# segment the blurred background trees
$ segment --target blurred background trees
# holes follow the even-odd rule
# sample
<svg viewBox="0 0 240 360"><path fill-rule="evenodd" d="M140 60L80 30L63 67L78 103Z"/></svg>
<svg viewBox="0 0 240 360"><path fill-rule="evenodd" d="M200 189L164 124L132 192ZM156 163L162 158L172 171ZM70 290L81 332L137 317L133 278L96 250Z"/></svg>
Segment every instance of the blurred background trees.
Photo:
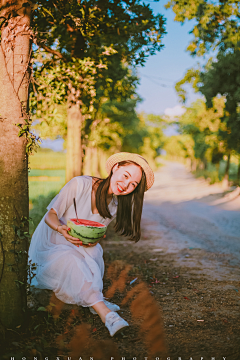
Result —
<svg viewBox="0 0 240 360"><path fill-rule="evenodd" d="M191 55L204 59L208 56L208 60L205 65L187 70L183 79L176 83L176 89L182 102L185 103L187 95L184 84L191 84L195 91L204 95L204 99L196 102L186 109L185 114L178 119L180 135L174 141L177 156L177 148L181 147L181 158L189 159L192 170L201 170L200 173L211 178L211 182L222 180L224 187L228 188L229 182L229 171L234 168L235 176L235 184L239 184L240 176L240 106L240 19L240 6L239 1L230 1L220 0L213 2L206 0L195 1L191 0L183 1L170 0L165 8L171 8L175 14L175 21L183 23L189 20L194 20L194 25L191 32L194 37L187 48ZM191 157L183 141L186 135L190 136L193 151ZM232 168L230 164L231 158L233 162ZM164 146L169 148L169 142Z"/></svg>

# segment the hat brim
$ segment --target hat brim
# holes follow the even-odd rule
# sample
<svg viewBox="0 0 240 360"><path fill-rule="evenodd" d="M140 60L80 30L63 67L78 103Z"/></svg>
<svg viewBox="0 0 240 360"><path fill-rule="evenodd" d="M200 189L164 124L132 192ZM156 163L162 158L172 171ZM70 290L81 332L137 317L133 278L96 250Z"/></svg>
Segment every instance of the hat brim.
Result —
<svg viewBox="0 0 240 360"><path fill-rule="evenodd" d="M148 163L143 157L138 154L125 152L121 152L113 155L108 158L106 164L106 169L108 174L110 174L111 170L115 164L116 164L122 161L132 161L141 166L145 173L146 177L146 187L145 191L146 191L153 185L154 181L154 173Z"/></svg>

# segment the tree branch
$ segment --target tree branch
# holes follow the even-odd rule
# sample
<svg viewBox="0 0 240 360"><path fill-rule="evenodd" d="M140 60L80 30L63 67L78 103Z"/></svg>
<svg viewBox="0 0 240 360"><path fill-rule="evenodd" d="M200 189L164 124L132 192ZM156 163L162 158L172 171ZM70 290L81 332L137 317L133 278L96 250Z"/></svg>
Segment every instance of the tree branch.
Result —
<svg viewBox="0 0 240 360"><path fill-rule="evenodd" d="M41 47L48 52L53 54L54 55L58 56L59 58L64 60L65 62L66 60L66 59L60 52L49 47L45 45L42 41L38 40L36 41L38 46Z"/></svg>

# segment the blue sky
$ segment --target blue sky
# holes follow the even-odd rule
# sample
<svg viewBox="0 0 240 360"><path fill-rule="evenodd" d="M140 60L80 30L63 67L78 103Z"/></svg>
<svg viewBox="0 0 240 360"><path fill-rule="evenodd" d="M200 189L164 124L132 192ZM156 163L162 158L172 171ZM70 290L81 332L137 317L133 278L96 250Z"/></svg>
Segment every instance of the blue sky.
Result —
<svg viewBox="0 0 240 360"><path fill-rule="evenodd" d="M149 3L151 8L157 13L163 14L167 20L166 25L167 34L163 37L162 41L165 47L156 55L149 57L144 67L138 67L138 74L141 80L138 90L139 95L143 98L143 102L139 104L137 110L157 114L164 114L165 110L170 108L171 109L178 110L174 107L181 105L178 97L174 88L176 82L182 79L187 69L192 67L196 67L200 59L196 57L194 59L186 49L193 35L189 34L195 24L192 20L183 25L173 20L175 15L171 9L166 10L164 6L167 2L166 0L158 2L148 1L144 0L145 3ZM188 100L186 104L188 106L191 102L200 97L200 94L195 94L189 85Z"/></svg>

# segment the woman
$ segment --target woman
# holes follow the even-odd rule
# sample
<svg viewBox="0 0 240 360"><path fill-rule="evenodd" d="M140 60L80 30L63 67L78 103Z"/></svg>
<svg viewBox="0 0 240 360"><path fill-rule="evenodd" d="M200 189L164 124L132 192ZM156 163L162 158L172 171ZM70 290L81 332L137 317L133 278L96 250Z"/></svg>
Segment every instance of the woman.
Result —
<svg viewBox="0 0 240 360"><path fill-rule="evenodd" d="M104 300L102 292L103 286L102 278L104 273L103 250L99 243L95 244L83 245L80 239L69 236L68 231L67 220L75 217L73 198L76 199L78 218L96 221L107 225L116 217L115 230L135 241L140 240L140 225L144 192L150 188L154 181L154 175L152 170L145 159L137 154L121 152L111 156L107 161L106 168L109 175L106 179L100 179L88 176L78 176L69 181L47 207L48 211L39 224L32 237L29 252L29 260L37 265L36 275L33 280L32 284L39 288L49 289L53 290L57 298L66 303L89 307L92 313L98 314L112 336L122 328L128 326L127 322L115 312L121 309L117 306Z"/></svg>

